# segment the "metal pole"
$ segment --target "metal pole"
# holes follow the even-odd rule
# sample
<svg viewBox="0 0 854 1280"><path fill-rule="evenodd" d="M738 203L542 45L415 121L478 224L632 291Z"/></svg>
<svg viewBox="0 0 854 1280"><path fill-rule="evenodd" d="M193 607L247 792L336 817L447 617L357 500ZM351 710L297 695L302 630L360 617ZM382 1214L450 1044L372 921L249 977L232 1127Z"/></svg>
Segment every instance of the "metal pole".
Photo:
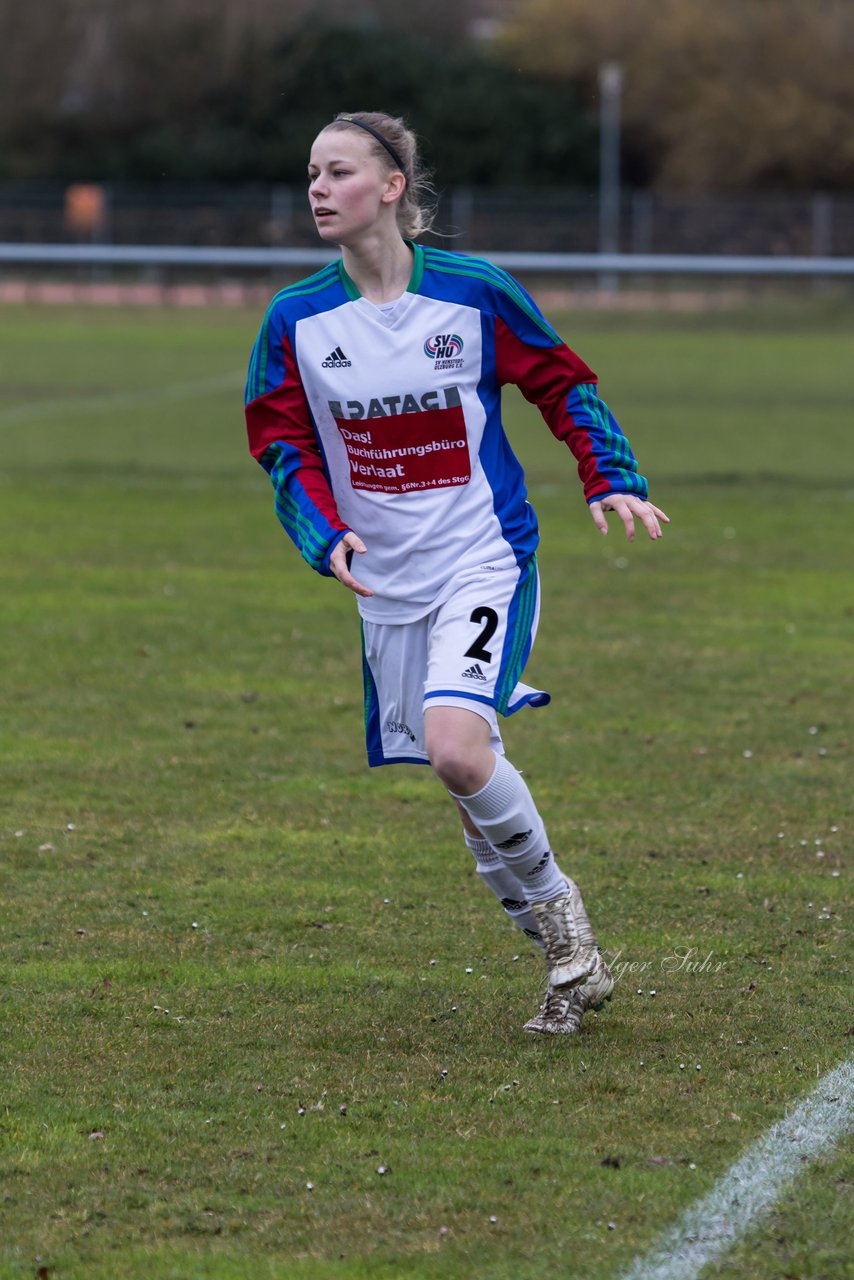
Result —
<svg viewBox="0 0 854 1280"><path fill-rule="evenodd" d="M832 254L832 199L830 195L825 193L817 193L813 196L812 205L812 254L817 257L826 257ZM819 292L826 292L829 286L825 278L817 278L814 282L814 288Z"/></svg>
<svg viewBox="0 0 854 1280"><path fill-rule="evenodd" d="M623 73L621 67L612 61L601 65L599 72L600 102L600 169L599 192L599 253L612 254L618 252L619 243L620 187L620 114ZM617 291L617 276L613 273L603 273L599 279L600 288L611 293Z"/></svg>

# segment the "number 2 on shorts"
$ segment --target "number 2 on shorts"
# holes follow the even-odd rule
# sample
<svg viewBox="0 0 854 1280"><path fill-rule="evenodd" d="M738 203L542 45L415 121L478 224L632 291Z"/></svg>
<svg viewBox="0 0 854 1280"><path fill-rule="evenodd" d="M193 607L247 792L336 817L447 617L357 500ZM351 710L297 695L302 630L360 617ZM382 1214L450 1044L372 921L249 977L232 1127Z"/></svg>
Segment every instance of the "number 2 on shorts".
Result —
<svg viewBox="0 0 854 1280"><path fill-rule="evenodd" d="M488 662L492 661L492 654L485 646L496 630L498 625L498 613L493 609L486 606L481 606L474 609L470 616L470 621L476 624L485 624L481 632L466 652L464 656Z"/></svg>

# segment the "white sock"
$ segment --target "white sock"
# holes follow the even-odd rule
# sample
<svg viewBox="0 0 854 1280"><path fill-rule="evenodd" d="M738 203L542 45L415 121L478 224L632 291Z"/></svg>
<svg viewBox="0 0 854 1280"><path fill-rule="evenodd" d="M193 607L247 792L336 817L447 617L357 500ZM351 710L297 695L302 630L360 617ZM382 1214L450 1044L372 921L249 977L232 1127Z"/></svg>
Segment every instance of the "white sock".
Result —
<svg viewBox="0 0 854 1280"><path fill-rule="evenodd" d="M474 837L464 830L464 835L467 846L475 858L477 874L499 900L505 912L522 931L538 946L542 948L543 944L536 919L525 896L523 887L512 871L505 867L498 853L494 850L486 839Z"/></svg>
<svg viewBox="0 0 854 1280"><path fill-rule="evenodd" d="M566 877L562 874L550 849L544 825L529 790L520 773L502 756L496 756L495 768L487 785L471 796L454 796L496 853L507 870L511 871L524 888L524 896L529 903L548 901L566 894Z"/></svg>

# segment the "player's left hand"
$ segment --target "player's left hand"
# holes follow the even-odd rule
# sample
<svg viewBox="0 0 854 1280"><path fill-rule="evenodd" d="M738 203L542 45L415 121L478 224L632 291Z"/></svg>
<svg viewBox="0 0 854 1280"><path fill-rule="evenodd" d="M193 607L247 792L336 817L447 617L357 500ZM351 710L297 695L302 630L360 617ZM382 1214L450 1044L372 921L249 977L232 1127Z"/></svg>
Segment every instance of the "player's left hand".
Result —
<svg viewBox="0 0 854 1280"><path fill-rule="evenodd" d="M669 518L665 513L650 502L629 494L612 494L589 504L590 513L597 527L604 536L608 534L608 525L605 511L615 511L622 521L626 531L627 541L632 542L635 538L635 518L640 520L653 540L660 538L663 532L661 525L669 523Z"/></svg>

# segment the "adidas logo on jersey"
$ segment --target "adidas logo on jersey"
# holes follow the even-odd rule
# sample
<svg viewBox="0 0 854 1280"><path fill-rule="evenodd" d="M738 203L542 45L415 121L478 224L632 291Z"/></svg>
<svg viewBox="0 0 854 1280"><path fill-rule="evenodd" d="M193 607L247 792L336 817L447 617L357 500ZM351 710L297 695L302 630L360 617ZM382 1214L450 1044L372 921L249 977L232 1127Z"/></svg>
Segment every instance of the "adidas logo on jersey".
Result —
<svg viewBox="0 0 854 1280"><path fill-rule="evenodd" d="M482 670L480 664L476 663L462 673L462 678L467 678L483 682L487 682L487 679Z"/></svg>
<svg viewBox="0 0 854 1280"><path fill-rule="evenodd" d="M338 368L351 367L352 363L346 356L341 347L339 346L332 351L322 363L322 368Z"/></svg>

